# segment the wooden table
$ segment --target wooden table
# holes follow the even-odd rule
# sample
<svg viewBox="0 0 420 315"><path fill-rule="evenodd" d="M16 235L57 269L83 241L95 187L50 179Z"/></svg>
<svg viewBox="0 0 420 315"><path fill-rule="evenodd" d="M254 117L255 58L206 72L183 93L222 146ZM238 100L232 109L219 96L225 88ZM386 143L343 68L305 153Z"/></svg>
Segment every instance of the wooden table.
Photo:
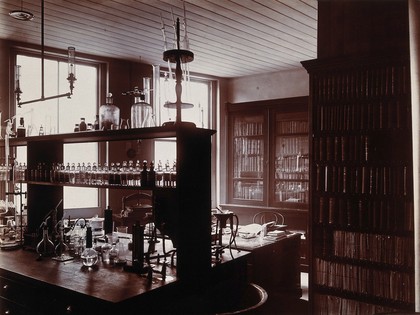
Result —
<svg viewBox="0 0 420 315"><path fill-rule="evenodd" d="M123 271L123 267L106 265L100 262L93 268L84 267L80 261L58 262L48 258L37 260L37 254L32 251L20 249L0 252L0 278L1 286L0 309L3 314L6 310L13 314L26 314L30 313L45 314L97 314L166 313L170 311L177 310L182 313L189 310L194 312L194 308L200 307L198 301L205 298L201 293L205 295L209 287L220 287L223 282L233 286L240 282L246 282L246 252L235 252L233 261L229 255L225 255L223 263L211 268L211 275L202 279L196 279L196 283L184 283L176 277L176 268L168 267L166 280L159 279L160 274L155 274L151 282L145 275Z"/></svg>

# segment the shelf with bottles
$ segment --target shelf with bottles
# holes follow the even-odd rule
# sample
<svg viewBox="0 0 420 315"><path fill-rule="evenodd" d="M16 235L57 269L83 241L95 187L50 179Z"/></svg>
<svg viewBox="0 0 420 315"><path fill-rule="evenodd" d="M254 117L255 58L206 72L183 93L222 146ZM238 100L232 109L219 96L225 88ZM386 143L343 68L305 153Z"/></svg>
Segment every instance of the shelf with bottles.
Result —
<svg viewBox="0 0 420 315"><path fill-rule="evenodd" d="M38 163L36 169L27 169L25 164L18 164L14 169L14 175L15 181L29 183L45 185L111 188L134 188L132 189L160 187L171 188L176 188L176 179L177 173L175 160L171 166L168 161L163 165L160 160L155 170L154 162L138 161L129 160L129 161L118 162L100 164L95 162L79 163L66 163Z"/></svg>

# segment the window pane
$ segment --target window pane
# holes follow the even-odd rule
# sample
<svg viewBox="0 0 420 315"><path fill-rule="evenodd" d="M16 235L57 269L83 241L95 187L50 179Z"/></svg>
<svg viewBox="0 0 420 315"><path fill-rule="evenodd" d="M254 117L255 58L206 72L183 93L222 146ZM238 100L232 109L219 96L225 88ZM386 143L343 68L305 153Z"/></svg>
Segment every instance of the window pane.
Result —
<svg viewBox="0 0 420 315"><path fill-rule="evenodd" d="M191 81L186 83L182 82L182 93L181 98L182 102L190 103L194 104L193 108L182 109L181 116L183 121L194 122L198 128L209 128L209 121L210 85L208 81ZM161 98L162 103L160 113L161 124L165 122L176 120L176 109L164 107L165 102L176 102L175 84L175 80L165 79L167 78L161 78L160 84Z"/></svg>
<svg viewBox="0 0 420 315"><path fill-rule="evenodd" d="M21 116L24 119L28 137L39 135L39 131L42 125L45 134L70 133L74 131L75 124L80 122L81 117L85 118L87 123L93 123L97 112L98 103L97 99L98 91L98 67L78 64L77 67L75 87L71 98L63 97L41 102L25 104L20 108L16 108L16 119L18 124ZM20 85L23 92L21 98L22 102L41 98L41 58L17 55L17 64L21 66L21 74ZM67 62L55 60L45 59L45 97L54 96L69 92L69 84L67 80ZM86 208L99 206L98 189L90 188L64 187L64 208ZM64 163L98 163L98 143L87 143L85 144L70 144L64 146ZM26 148L18 151L18 161L26 162Z"/></svg>

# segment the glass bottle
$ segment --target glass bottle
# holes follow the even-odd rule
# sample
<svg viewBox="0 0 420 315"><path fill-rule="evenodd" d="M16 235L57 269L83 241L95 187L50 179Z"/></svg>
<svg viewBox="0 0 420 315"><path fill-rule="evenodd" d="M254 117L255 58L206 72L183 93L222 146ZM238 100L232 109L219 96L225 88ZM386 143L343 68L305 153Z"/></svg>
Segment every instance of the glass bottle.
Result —
<svg viewBox="0 0 420 315"><path fill-rule="evenodd" d="M99 120L99 115L96 115L95 120L93 125L93 129L95 130L99 130L100 129Z"/></svg>
<svg viewBox="0 0 420 315"><path fill-rule="evenodd" d="M109 263L113 265L118 263L119 257L119 251L116 245L116 240L113 236L112 246L109 252Z"/></svg>
<svg viewBox="0 0 420 315"><path fill-rule="evenodd" d="M81 118L81 120L79 124L79 131L86 131L87 129L87 125L85 121L85 118Z"/></svg>
<svg viewBox="0 0 420 315"><path fill-rule="evenodd" d="M75 132L79 132L80 131L79 124L75 124L74 131Z"/></svg>
<svg viewBox="0 0 420 315"><path fill-rule="evenodd" d="M108 243L108 236L105 236L105 244L101 246L102 259L103 263L110 263L110 250L112 249L112 245Z"/></svg>
<svg viewBox="0 0 420 315"><path fill-rule="evenodd" d="M99 125L101 130L111 130L113 126L119 126L120 118L120 110L118 107L113 104L113 100L112 93L108 93L108 95L106 99L106 104L100 106L99 113Z"/></svg>
<svg viewBox="0 0 420 315"><path fill-rule="evenodd" d="M45 135L44 134L44 129L42 125L41 124L39 131L39 136Z"/></svg>
<svg viewBox="0 0 420 315"><path fill-rule="evenodd" d="M82 262L84 266L90 267L96 264L98 260L98 256L97 252L93 247L92 227L88 226L86 232L86 247L84 251L82 252L81 256Z"/></svg>
<svg viewBox="0 0 420 315"><path fill-rule="evenodd" d="M25 137L26 135L26 130L24 126L24 119L22 116L20 119L20 123L18 127L17 128L17 137Z"/></svg>
<svg viewBox="0 0 420 315"><path fill-rule="evenodd" d="M131 107L131 128L137 128L152 127L155 125L153 121L153 111L152 107L149 102L150 96L149 98L150 90L150 78L143 78L143 91L140 91L137 86L132 93L134 96L134 103Z"/></svg>
<svg viewBox="0 0 420 315"><path fill-rule="evenodd" d="M147 183L148 181L148 187L155 187L156 185L156 173L154 169L154 163L152 160L150 163L149 169Z"/></svg>
<svg viewBox="0 0 420 315"><path fill-rule="evenodd" d="M141 172L140 185L142 187L147 187L148 185L148 175L147 162L145 159L143 162L143 167Z"/></svg>
<svg viewBox="0 0 420 315"><path fill-rule="evenodd" d="M37 244L36 248L36 252L42 257L51 257L54 253L55 248L53 243L50 239L48 235L48 227L45 221L44 223L43 221L42 226L43 236L41 241Z"/></svg>

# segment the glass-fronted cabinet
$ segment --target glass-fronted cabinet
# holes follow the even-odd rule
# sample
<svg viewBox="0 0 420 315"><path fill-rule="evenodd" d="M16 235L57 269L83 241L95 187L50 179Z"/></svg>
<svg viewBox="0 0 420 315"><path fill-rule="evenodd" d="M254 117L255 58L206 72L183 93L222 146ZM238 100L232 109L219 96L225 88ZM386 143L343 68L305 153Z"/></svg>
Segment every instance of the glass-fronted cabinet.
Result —
<svg viewBox="0 0 420 315"><path fill-rule="evenodd" d="M274 176L273 194L275 203L286 202L291 203L308 204L309 190L309 149L308 126L308 120L306 111L301 113L276 113L275 117L274 148L274 165L275 169Z"/></svg>
<svg viewBox="0 0 420 315"><path fill-rule="evenodd" d="M250 115L238 115L233 118L233 172L233 199L243 201L263 201L264 193L264 148L265 136L263 131L264 123L264 116L261 114L254 114Z"/></svg>
<svg viewBox="0 0 420 315"><path fill-rule="evenodd" d="M228 203L233 204L280 208L307 209L309 192L309 148L307 98L302 97L284 99L232 104L228 104L229 147L228 162Z"/></svg>

